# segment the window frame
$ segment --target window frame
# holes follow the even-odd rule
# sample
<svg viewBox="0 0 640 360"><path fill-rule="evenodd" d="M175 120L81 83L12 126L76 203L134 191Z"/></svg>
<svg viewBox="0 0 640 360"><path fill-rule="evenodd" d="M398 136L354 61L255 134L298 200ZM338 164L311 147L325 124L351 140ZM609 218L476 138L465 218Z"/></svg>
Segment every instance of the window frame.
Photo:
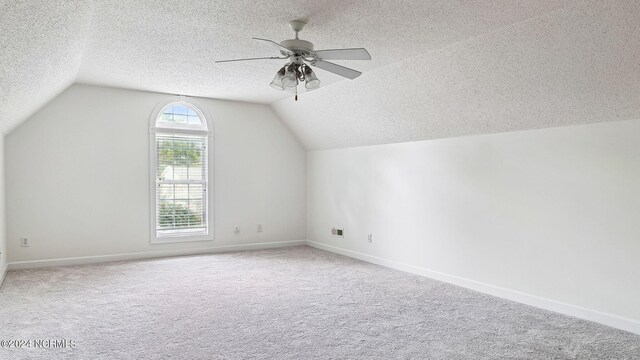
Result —
<svg viewBox="0 0 640 360"><path fill-rule="evenodd" d="M205 241L214 241L214 205L213 136L213 128L211 118L204 107L191 99L181 96L164 100L155 107L150 118L149 135L149 152L150 164L149 168L150 220L150 244L162 244ZM207 151L206 206L206 218L207 224L205 234L184 234L169 236L158 236L157 227L157 167L158 161L156 147L157 134L191 135L204 136L207 141ZM203 122L205 129L186 126L158 126L158 120L163 111L169 106L177 104L187 106L195 111Z"/></svg>

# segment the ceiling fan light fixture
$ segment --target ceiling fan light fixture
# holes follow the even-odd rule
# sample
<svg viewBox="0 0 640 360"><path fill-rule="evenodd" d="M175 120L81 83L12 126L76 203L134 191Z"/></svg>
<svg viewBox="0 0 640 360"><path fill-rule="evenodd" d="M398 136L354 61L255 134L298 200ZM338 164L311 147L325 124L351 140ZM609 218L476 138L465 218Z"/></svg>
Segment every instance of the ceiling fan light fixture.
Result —
<svg viewBox="0 0 640 360"><path fill-rule="evenodd" d="M298 84L297 76L295 66L295 64L292 64L288 66L287 65L286 70L284 76L282 79L282 84L285 88L296 87Z"/></svg>
<svg viewBox="0 0 640 360"><path fill-rule="evenodd" d="M270 84L271 87L278 90L284 90L283 79L283 78L285 74L285 67L282 67L276 74L274 78Z"/></svg>
<svg viewBox="0 0 640 360"><path fill-rule="evenodd" d="M295 87L285 87L285 88L284 92L285 91L292 94L297 95L297 87L293 86Z"/></svg>
<svg viewBox="0 0 640 360"><path fill-rule="evenodd" d="M317 89L320 85L320 81L316 76L312 69L310 67L306 66L305 67L305 72L304 76L305 80L305 88L308 90L312 90Z"/></svg>

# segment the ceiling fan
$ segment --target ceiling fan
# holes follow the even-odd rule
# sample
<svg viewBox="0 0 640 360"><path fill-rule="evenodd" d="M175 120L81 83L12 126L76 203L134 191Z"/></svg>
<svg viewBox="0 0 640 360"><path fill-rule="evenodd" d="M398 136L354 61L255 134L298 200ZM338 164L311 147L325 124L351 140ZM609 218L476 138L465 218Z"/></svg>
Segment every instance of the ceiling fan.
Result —
<svg viewBox="0 0 640 360"><path fill-rule="evenodd" d="M313 90L319 88L320 82L310 66L318 68L350 79L354 79L361 75L361 72L325 60L371 60L371 56L365 48L331 49L325 50L314 50L314 46L311 42L299 39L298 34L307 23L303 21L295 20L288 23L295 33L295 38L278 43L272 40L255 37L251 39L265 42L277 48L280 52L281 57L262 57L214 61L218 63L257 60L282 60L289 59L288 63L279 69L270 85L277 90L287 91L295 94L295 100L297 100L297 90L298 84L304 82L306 90Z"/></svg>

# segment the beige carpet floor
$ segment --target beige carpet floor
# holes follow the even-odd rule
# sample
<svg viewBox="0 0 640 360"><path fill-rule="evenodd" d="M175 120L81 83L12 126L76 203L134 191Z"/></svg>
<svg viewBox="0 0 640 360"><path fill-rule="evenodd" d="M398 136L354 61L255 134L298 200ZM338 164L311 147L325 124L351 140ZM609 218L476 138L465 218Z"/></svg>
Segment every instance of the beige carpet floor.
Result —
<svg viewBox="0 0 640 360"><path fill-rule="evenodd" d="M23 340L22 344L0 348L0 359L640 359L640 336L592 323L489 296L458 287L306 247L280 249L17 271L9 272L0 293L0 338L7 346L11 340Z"/></svg>

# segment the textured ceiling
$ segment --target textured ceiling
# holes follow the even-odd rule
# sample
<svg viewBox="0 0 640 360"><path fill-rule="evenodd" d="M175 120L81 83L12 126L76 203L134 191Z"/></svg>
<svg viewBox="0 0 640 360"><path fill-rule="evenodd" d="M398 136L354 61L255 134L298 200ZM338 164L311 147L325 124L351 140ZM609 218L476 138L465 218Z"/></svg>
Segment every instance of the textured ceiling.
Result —
<svg viewBox="0 0 640 360"><path fill-rule="evenodd" d="M294 36L287 22L297 18L308 18L309 24L299 36L313 42L317 48L366 47L375 59L370 62L341 62L363 71L369 71L454 41L477 35L558 8L561 0L513 1L506 5L504 0L481 1L419 0L390 1L386 0L326 0L273 0L265 1L243 0L205 1L131 1L95 0L96 14L78 80L83 83L255 102L270 103L292 95L274 90L268 86L275 73L286 61L270 60L245 63L214 64L213 60L280 55L268 45L255 41L250 37L262 37L280 41ZM324 85L343 79L319 69L318 74Z"/></svg>
<svg viewBox="0 0 640 360"><path fill-rule="evenodd" d="M10 1L0 0L0 131L6 133L63 90L75 80L79 68L87 34L92 16L92 4L88 1Z"/></svg>
<svg viewBox="0 0 640 360"><path fill-rule="evenodd" d="M287 99L273 104L274 109L309 149L324 149L509 131L624 119L640 119L640 1L579 1L557 10L483 35L419 54L388 66L370 71L355 81L345 82L302 95L297 103Z"/></svg>
<svg viewBox="0 0 640 360"><path fill-rule="evenodd" d="M225 1L168 0L0 1L0 131L8 131L73 82L235 100L269 103L310 150L436 138L629 118L640 118L639 63L640 38L637 21L640 17L640 1L487 0L479 1L421 0L319 1L315 0ZM249 39L253 36L281 40L293 36L286 22L296 18L306 18L310 23L300 36L315 43L317 49L364 46L372 53L373 62L336 62L364 71L364 75L352 82L320 70L316 71L324 86L294 102L288 94L273 90L267 85L282 61L214 64L217 59L276 55L270 46Z"/></svg>

